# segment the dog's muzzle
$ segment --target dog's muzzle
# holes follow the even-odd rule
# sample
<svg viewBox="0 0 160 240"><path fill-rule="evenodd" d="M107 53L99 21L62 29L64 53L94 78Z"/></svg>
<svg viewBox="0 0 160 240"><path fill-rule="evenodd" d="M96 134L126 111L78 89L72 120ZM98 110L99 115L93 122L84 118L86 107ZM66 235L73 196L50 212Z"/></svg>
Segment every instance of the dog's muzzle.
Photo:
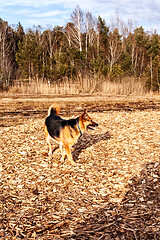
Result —
<svg viewBox="0 0 160 240"><path fill-rule="evenodd" d="M87 126L87 129L95 130L93 129L98 126L98 124L92 121L92 123Z"/></svg>

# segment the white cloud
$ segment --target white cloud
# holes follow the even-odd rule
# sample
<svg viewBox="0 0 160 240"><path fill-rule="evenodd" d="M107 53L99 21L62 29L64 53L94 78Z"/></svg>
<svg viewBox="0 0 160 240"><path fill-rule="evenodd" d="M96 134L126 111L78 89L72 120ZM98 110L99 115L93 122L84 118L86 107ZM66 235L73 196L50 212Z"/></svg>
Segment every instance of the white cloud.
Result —
<svg viewBox="0 0 160 240"><path fill-rule="evenodd" d="M41 18L52 17L63 14L65 13L63 11L55 10L53 11L49 11L41 13L38 13L33 16L39 18Z"/></svg>
<svg viewBox="0 0 160 240"><path fill-rule="evenodd" d="M58 10L48 11L43 12L35 10L21 9L23 10L16 11L14 12L15 14L24 15L28 17L37 18L41 18L52 17L65 14L66 13L68 12L66 11L67 12L62 11Z"/></svg>
<svg viewBox="0 0 160 240"><path fill-rule="evenodd" d="M4 15L7 21L7 10L10 21L12 16L13 21L18 20L18 16L27 26L27 24L31 26L38 22L38 24L43 25L44 22L47 22L48 17L48 22L53 18L55 23L61 21L62 26L66 24L68 18L69 22L70 16L77 5L79 5L82 10L91 12L96 17L99 15L105 19L107 24L109 24L111 16L115 16L115 13L118 12L121 19L127 22L129 18L137 22L138 26L142 25L146 28L154 27L154 25L157 29L160 25L160 0L147 0L143 1L137 0L87 0L89 1L84 0L78 1L80 0L2 0L0 8L0 16L3 18ZM10 15L13 14L13 16Z"/></svg>
<svg viewBox="0 0 160 240"><path fill-rule="evenodd" d="M80 2L77 0L26 0L28 1L24 0L6 0L1 4L4 6L26 6L41 7L49 5L54 5L59 4L64 5L70 7L74 5L74 3L78 4Z"/></svg>

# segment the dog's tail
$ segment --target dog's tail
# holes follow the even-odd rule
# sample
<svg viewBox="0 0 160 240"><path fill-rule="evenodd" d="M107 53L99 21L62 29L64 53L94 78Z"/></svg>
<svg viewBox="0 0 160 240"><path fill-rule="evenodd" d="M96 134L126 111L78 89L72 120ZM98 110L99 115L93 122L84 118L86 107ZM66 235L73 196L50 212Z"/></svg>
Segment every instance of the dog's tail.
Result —
<svg viewBox="0 0 160 240"><path fill-rule="evenodd" d="M48 112L48 116L53 115L58 115L60 111L60 107L56 104L53 104L49 107Z"/></svg>

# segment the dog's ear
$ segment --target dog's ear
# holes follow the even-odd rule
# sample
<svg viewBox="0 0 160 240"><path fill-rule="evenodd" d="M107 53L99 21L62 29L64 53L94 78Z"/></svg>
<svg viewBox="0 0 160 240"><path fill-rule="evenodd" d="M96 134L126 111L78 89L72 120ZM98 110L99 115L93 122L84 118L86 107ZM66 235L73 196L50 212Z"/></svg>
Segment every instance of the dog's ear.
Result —
<svg viewBox="0 0 160 240"><path fill-rule="evenodd" d="M84 114L88 113L87 112L86 108L85 110L84 108Z"/></svg>
<svg viewBox="0 0 160 240"><path fill-rule="evenodd" d="M82 118L85 119L86 119L87 115L87 110L85 108L84 111L82 115Z"/></svg>

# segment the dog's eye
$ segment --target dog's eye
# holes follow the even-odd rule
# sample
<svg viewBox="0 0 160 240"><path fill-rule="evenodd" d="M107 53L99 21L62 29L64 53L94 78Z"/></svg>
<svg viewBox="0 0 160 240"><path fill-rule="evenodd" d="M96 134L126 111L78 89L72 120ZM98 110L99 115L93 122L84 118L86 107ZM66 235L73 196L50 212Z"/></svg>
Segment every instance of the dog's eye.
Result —
<svg viewBox="0 0 160 240"><path fill-rule="evenodd" d="M91 119L88 115L86 119L87 121L91 121Z"/></svg>

